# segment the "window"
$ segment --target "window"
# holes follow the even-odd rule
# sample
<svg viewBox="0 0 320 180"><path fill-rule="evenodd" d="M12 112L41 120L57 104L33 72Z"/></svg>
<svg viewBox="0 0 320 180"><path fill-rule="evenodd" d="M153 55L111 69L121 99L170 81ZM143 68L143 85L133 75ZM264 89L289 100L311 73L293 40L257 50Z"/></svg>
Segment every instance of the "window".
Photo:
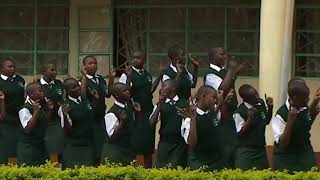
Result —
<svg viewBox="0 0 320 180"><path fill-rule="evenodd" d="M112 40L113 36L112 32L112 9L109 7L84 7L78 9L79 24L78 41L78 53L79 65L78 71L82 62L82 61L85 56L90 55L94 56L98 62L98 71L97 73L102 75L106 77L110 69L112 63L113 47Z"/></svg>
<svg viewBox="0 0 320 180"><path fill-rule="evenodd" d="M299 0L296 2L295 25L295 30L294 34L295 42L295 67L294 65L295 71L295 76L306 77L320 77L320 26L319 22L320 18L320 2L312 0Z"/></svg>
<svg viewBox="0 0 320 180"><path fill-rule="evenodd" d="M17 65L17 72L23 75L34 75L41 74L41 65L47 63L52 63L56 65L58 74L68 74L68 56L69 50L68 46L69 28L69 10L68 1L62 0L5 0L0 2L0 58L9 57L13 58Z"/></svg>
<svg viewBox="0 0 320 180"><path fill-rule="evenodd" d="M160 67L166 66L169 62L167 56L167 52L168 48L174 45L178 45L186 49L187 58L189 54L201 56L200 71L200 75L204 73L208 66L208 49L212 47L224 47L229 53L241 62L247 62L250 66L240 75L249 76L258 76L259 62L258 64L259 50L259 36L260 6L259 1L233 1L222 1L216 2L202 0L198 2L177 0L173 1L148 1L136 0L137 3L121 1L116 1L117 37L117 54L116 63L121 69L126 61L131 59L134 49L141 49L145 51L147 56L146 68L155 76L159 71Z"/></svg>

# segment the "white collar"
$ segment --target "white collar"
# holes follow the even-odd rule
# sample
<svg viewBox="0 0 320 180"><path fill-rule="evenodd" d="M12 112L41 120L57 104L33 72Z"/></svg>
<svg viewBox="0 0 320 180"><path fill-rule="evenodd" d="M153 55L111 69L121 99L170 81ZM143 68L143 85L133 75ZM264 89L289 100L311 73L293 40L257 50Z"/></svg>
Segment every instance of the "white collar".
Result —
<svg viewBox="0 0 320 180"><path fill-rule="evenodd" d="M249 109L253 108L254 107L250 104L246 102L244 102L244 105Z"/></svg>
<svg viewBox="0 0 320 180"><path fill-rule="evenodd" d="M207 114L209 112L204 112L204 111L197 107L196 110L197 114L202 115Z"/></svg>
<svg viewBox="0 0 320 180"><path fill-rule="evenodd" d="M126 106L126 105L121 103L116 100L115 99L115 104L122 108L125 108Z"/></svg>
<svg viewBox="0 0 320 180"><path fill-rule="evenodd" d="M172 68L174 72L178 73L177 72L177 68L174 66L173 66L172 62L170 65L170 68Z"/></svg>
<svg viewBox="0 0 320 180"><path fill-rule="evenodd" d="M219 71L223 69L224 68L221 68L218 66L211 63L210 62L210 66L209 64L210 68L211 68L219 72Z"/></svg>
<svg viewBox="0 0 320 180"><path fill-rule="evenodd" d="M141 74L141 71L143 71L143 69L139 69L133 66L132 65L132 69L138 73Z"/></svg>
<svg viewBox="0 0 320 180"><path fill-rule="evenodd" d="M290 110L289 107L290 109L290 104L288 99L287 99L285 104L288 110ZM302 107L297 111L300 112L307 109L307 107Z"/></svg>
<svg viewBox="0 0 320 180"><path fill-rule="evenodd" d="M176 102L179 100L179 97L176 95L172 100ZM165 103L167 103L171 101L171 99L167 98L166 97Z"/></svg>
<svg viewBox="0 0 320 180"><path fill-rule="evenodd" d="M86 73L86 77L89 79L93 79L94 77L97 78L99 77L95 74L94 76L87 74Z"/></svg>
<svg viewBox="0 0 320 180"><path fill-rule="evenodd" d="M48 84L46 85L54 84L54 80L52 80L52 81L48 83L48 82L44 80L43 76L40 80L40 83L43 85Z"/></svg>
<svg viewBox="0 0 320 180"><path fill-rule="evenodd" d="M26 101L26 102L32 105L34 104L34 102L27 94Z"/></svg>
<svg viewBox="0 0 320 180"><path fill-rule="evenodd" d="M9 77L5 75L2 74L0 75L3 80L7 80ZM16 75L15 73L12 77L12 79L16 77Z"/></svg>
<svg viewBox="0 0 320 180"><path fill-rule="evenodd" d="M74 102L78 104L79 104L78 100L82 101L81 100L81 96L80 95L77 99L70 96L68 96L69 99Z"/></svg>

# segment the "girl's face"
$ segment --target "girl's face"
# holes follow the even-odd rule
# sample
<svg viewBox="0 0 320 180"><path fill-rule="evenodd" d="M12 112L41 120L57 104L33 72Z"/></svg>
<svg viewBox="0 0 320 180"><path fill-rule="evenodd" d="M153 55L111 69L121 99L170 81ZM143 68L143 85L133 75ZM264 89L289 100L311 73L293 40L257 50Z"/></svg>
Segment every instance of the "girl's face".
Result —
<svg viewBox="0 0 320 180"><path fill-rule="evenodd" d="M84 67L85 67L87 74L92 75L93 75L97 72L98 64L97 66L97 61L96 59L91 57L87 57L85 61Z"/></svg>
<svg viewBox="0 0 320 180"><path fill-rule="evenodd" d="M67 92L69 96L73 97L74 98L78 98L81 94L81 89L79 84L76 80L71 84L70 85L68 89L68 92Z"/></svg>
<svg viewBox="0 0 320 180"><path fill-rule="evenodd" d="M3 62L2 73L7 76L10 77L12 77L16 72L16 67L15 63L10 60L7 60Z"/></svg>
<svg viewBox="0 0 320 180"><path fill-rule="evenodd" d="M174 61L172 62L176 63L174 65L177 63L185 65L185 60L186 60L185 56L185 52L183 50L179 50L176 55L175 54Z"/></svg>
<svg viewBox="0 0 320 180"><path fill-rule="evenodd" d="M307 95L304 97L300 97L302 96L296 97L298 96L293 97L289 97L289 102L292 107L294 107L298 108L298 109L302 107L306 107L308 104L309 100L309 96Z"/></svg>
<svg viewBox="0 0 320 180"><path fill-rule="evenodd" d="M48 65L47 69L43 72L44 77L45 77L50 80L54 80L55 79L57 74L56 69L56 68L53 64L49 64L51 65Z"/></svg>
<svg viewBox="0 0 320 180"><path fill-rule="evenodd" d="M202 100L203 102L204 109L202 110L213 110L216 103L216 99L217 95L216 91L212 91L214 90L211 91L204 96Z"/></svg>
<svg viewBox="0 0 320 180"><path fill-rule="evenodd" d="M125 85L123 86L119 89L119 91L118 98L128 102L130 101L131 97L130 87L126 85Z"/></svg>
<svg viewBox="0 0 320 180"><path fill-rule="evenodd" d="M251 87L249 94L249 98L248 96L247 102L252 105L254 105L258 103L259 94L258 93L256 89L252 88Z"/></svg>
<svg viewBox="0 0 320 180"><path fill-rule="evenodd" d="M214 61L218 66L223 67L224 67L227 59L227 55L224 49L222 48L218 48L216 51L216 53L213 58Z"/></svg>
<svg viewBox="0 0 320 180"><path fill-rule="evenodd" d="M37 87L34 91L30 93L29 97L34 101L43 99L44 97L44 93L41 86L39 85L37 85Z"/></svg>

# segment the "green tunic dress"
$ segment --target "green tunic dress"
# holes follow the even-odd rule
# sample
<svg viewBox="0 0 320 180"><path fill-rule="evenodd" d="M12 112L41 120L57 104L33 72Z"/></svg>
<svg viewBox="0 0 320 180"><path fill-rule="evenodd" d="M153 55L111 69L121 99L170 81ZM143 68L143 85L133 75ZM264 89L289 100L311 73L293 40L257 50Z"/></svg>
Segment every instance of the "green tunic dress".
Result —
<svg viewBox="0 0 320 180"><path fill-rule="evenodd" d="M59 80L54 80L54 84L50 85L51 84L41 84L43 88L46 97L52 101L53 101L55 106L54 110L53 119L48 123L48 127L46 133L45 139L46 145L47 150L49 154L62 154L63 150L64 142L63 143L64 133L62 126L61 128L60 118L58 115L58 111L59 107L63 100L63 85L61 81ZM38 81L41 82L41 80Z"/></svg>
<svg viewBox="0 0 320 180"><path fill-rule="evenodd" d="M178 82L177 95L180 97L178 98L187 99L187 101L190 97L191 96L192 80L189 75L186 69L185 68L181 75L180 81ZM165 73L163 73L172 79L175 79L177 75L177 73L169 66L165 71Z"/></svg>
<svg viewBox="0 0 320 180"><path fill-rule="evenodd" d="M29 133L25 133L22 129L21 131L21 135L18 142L17 149L17 164L20 165L24 164L30 166L36 166L44 164L48 156L47 155L44 139L47 126L47 115L44 109L42 107L39 112L37 120L36 125L33 130ZM31 104L27 103L21 108L25 108L29 110L32 115L33 113L33 108Z"/></svg>
<svg viewBox="0 0 320 180"><path fill-rule="evenodd" d="M154 152L155 136L155 129L151 127L149 121L149 117L153 110L153 106L152 99L153 97L151 92L152 86L152 76L148 72L144 70L143 74L139 74L139 73L133 70L132 73L132 78L131 82L132 82L131 90L132 96L134 101L140 103L141 109L140 116L136 115L136 119L135 128L133 134L133 148L136 154L150 155Z"/></svg>
<svg viewBox="0 0 320 180"><path fill-rule="evenodd" d="M236 149L235 158L235 167L240 169L247 170L253 168L260 169L264 169L268 168L267 156L265 146L266 145L265 138L265 131L266 125L268 125L270 121L267 117L267 111L266 106L263 100L259 99L258 103L252 107L257 108L257 113L250 129L245 135L238 137L238 144ZM244 103L240 104L235 113L239 113L241 117L245 120L247 119L247 115L248 109Z"/></svg>
<svg viewBox="0 0 320 180"><path fill-rule="evenodd" d="M87 100L83 99L81 102L77 103L73 101L68 98L65 102L69 104L68 114L72 122L71 131L65 133L65 145L63 153L63 162L62 164L64 169L67 168L72 168L76 165L83 165L90 166L95 164L95 154L93 140L93 130L92 126L93 118L93 113L92 108Z"/></svg>
<svg viewBox="0 0 320 180"><path fill-rule="evenodd" d="M134 117L132 109L132 105L128 104L127 106L123 108L115 104L110 108L110 109L108 113L113 113L118 119L119 121L119 117L120 113L124 112L127 114L128 120L127 118L127 123L120 131L118 136L116 140L113 141L107 137L102 150L101 159L102 162L106 162L119 163L122 165L128 165L134 161L135 155L132 148L132 136L134 128Z"/></svg>
<svg viewBox="0 0 320 180"><path fill-rule="evenodd" d="M220 141L221 139L219 136L221 135L219 131L219 121L217 118L217 114L213 112L209 112L202 115L198 114L196 118L197 133L198 141L197 145L193 148L189 154L188 164L191 169L197 169L204 166L208 170L219 170L225 168L227 165L227 160L223 154L224 152L224 147L222 146Z"/></svg>
<svg viewBox="0 0 320 180"><path fill-rule="evenodd" d="M159 132L160 136L160 140L158 146L155 167L164 167L168 165L175 168L176 166L186 167L187 163L187 145L182 137L181 132L182 117L178 114L176 106L181 109L185 108L189 105L186 99L179 99L174 105L167 103L163 104L160 108L160 118L161 124Z"/></svg>
<svg viewBox="0 0 320 180"><path fill-rule="evenodd" d="M93 131L95 150L96 148L96 158L100 158L103 145L104 144L106 135L105 130L105 126L104 117L106 113L106 107L105 98L108 92L108 90L106 82L102 76L98 75L96 75L97 77L95 81L91 80L92 79L87 78L87 85L86 83L87 89L87 96L90 103L94 111ZM89 93L89 89L98 91L99 99L96 99Z"/></svg>
<svg viewBox="0 0 320 180"><path fill-rule="evenodd" d="M230 106L228 110L228 114L225 119L222 120L220 125L218 127L220 136L218 136L222 138L222 144L224 151L223 155L227 160L228 158L228 167L234 167L234 157L235 149L238 137L236 131L236 127L232 116L234 113L237 107L238 103L237 99L237 95L235 95ZM204 80L203 81L205 85L206 83L206 79L207 75L212 74L213 74L219 77L223 80L225 78L227 71L226 69L222 69L218 71L210 67L209 67L206 72L204 76ZM234 78L231 83L231 87L229 88L235 89L235 84L236 78Z"/></svg>
<svg viewBox="0 0 320 180"><path fill-rule="evenodd" d="M296 171L308 171L312 167L316 166L314 154L313 149L310 142L310 131L313 121L310 116L310 112L308 108L299 111L297 119L294 124L291 136L290 141L287 147L282 149L279 146L275 141L274 145L273 164L273 169L278 170L282 170L286 169L291 172ZM282 105L277 112L277 115L281 116L284 121L287 122L288 113L288 109L286 105Z"/></svg>
<svg viewBox="0 0 320 180"><path fill-rule="evenodd" d="M6 116L4 120L4 123L0 125L0 145L2 144L0 151L0 163L6 163L8 158L12 157L16 157L17 151L17 145L20 128L21 127L18 113L24 104L24 89L25 81L21 76L17 75L11 80L9 79L5 80L0 77L0 90L4 91L5 98Z"/></svg>

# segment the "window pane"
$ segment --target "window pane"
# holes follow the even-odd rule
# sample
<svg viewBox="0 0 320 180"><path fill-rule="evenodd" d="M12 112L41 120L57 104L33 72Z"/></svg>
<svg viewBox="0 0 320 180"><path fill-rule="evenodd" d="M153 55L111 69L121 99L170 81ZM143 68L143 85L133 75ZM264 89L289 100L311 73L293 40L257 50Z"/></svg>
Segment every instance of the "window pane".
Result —
<svg viewBox="0 0 320 180"><path fill-rule="evenodd" d="M97 74L101 75L105 77L109 74L109 71L111 67L112 62L111 64L110 56L106 55L95 55L97 56L93 56L97 59L98 67ZM79 65L82 65L83 58L86 56L80 56L79 63Z"/></svg>
<svg viewBox="0 0 320 180"><path fill-rule="evenodd" d="M230 30L231 29L257 29L259 28L260 10L261 9L253 8L229 8L228 11L228 18L229 22L228 22Z"/></svg>
<svg viewBox="0 0 320 180"><path fill-rule="evenodd" d="M0 26L33 26L34 24L34 8L32 7L0 7Z"/></svg>
<svg viewBox="0 0 320 180"><path fill-rule="evenodd" d="M170 63L170 61L167 56L150 56L150 58L148 60L149 67L149 71L152 75L157 76L158 76L158 73L159 75L161 69L166 69Z"/></svg>
<svg viewBox="0 0 320 180"><path fill-rule="evenodd" d="M296 44L296 49L297 53L308 53L315 54L320 53L320 34L316 33L309 33L303 32L299 32L297 33Z"/></svg>
<svg viewBox="0 0 320 180"><path fill-rule="evenodd" d="M100 8L98 9L81 9L80 12L80 28L109 28L113 27L111 25L112 20L111 17L111 10L108 8Z"/></svg>
<svg viewBox="0 0 320 180"><path fill-rule="evenodd" d="M38 2L40 5L45 4L54 4L52 3L59 4L63 4L68 3L69 0L39 0L41 1L38 0Z"/></svg>
<svg viewBox="0 0 320 180"><path fill-rule="evenodd" d="M80 51L83 52L110 52L111 50L111 32L80 32Z"/></svg>
<svg viewBox="0 0 320 180"><path fill-rule="evenodd" d="M235 59L240 63L245 63L247 65L245 69L240 72L240 75L243 76L258 76L259 72L259 63L258 56L253 55L251 56L243 56L245 55L237 56L236 54Z"/></svg>
<svg viewBox="0 0 320 180"><path fill-rule="evenodd" d="M67 7L41 7L41 5L38 9L38 26L42 26L61 27L68 27L69 23L69 8Z"/></svg>
<svg viewBox="0 0 320 180"><path fill-rule="evenodd" d="M169 32L163 32L159 33L158 32L154 33L150 33L150 46L149 51L152 52L161 52L166 53L171 46L178 45L182 47L183 49L185 46L185 33Z"/></svg>
<svg viewBox="0 0 320 180"><path fill-rule="evenodd" d="M39 30L38 33L38 45L37 45L39 50L68 50L68 30Z"/></svg>
<svg viewBox="0 0 320 180"><path fill-rule="evenodd" d="M207 52L207 50L211 47L223 47L224 45L224 32L215 32L217 33L211 32L192 32L194 33L189 33L189 41L188 43L189 47L189 51L200 52Z"/></svg>
<svg viewBox="0 0 320 180"><path fill-rule="evenodd" d="M41 74L41 71L42 65L50 63L55 65L57 70L57 74L61 75L65 75L68 74L68 54L38 54L37 61L37 74Z"/></svg>
<svg viewBox="0 0 320 180"><path fill-rule="evenodd" d="M296 57L295 76L312 77L319 77L320 75L320 59L319 57L301 56L296 56Z"/></svg>
<svg viewBox="0 0 320 180"><path fill-rule="evenodd" d="M1 0L0 3L1 4L33 4L34 0Z"/></svg>
<svg viewBox="0 0 320 180"><path fill-rule="evenodd" d="M197 56L199 59L199 63L198 76L204 76L207 71L209 66L209 62L208 57L207 55L194 55ZM193 71L193 66L191 62L191 60L188 56L188 71L189 69L192 73Z"/></svg>
<svg viewBox="0 0 320 180"><path fill-rule="evenodd" d="M223 31L225 22L224 20L225 18L225 12L224 14L225 8L218 7L220 8L214 8L210 7L208 8L205 7L201 8L190 8L189 10L190 28L193 29L214 29Z"/></svg>
<svg viewBox="0 0 320 180"><path fill-rule="evenodd" d="M259 44L259 36L255 34L257 33L247 32L231 32L230 34L229 32L228 43L228 51L231 52L256 52L258 48Z"/></svg>
<svg viewBox="0 0 320 180"><path fill-rule="evenodd" d="M3 50L32 50L33 48L33 31L31 30L0 30L0 49Z"/></svg>
<svg viewBox="0 0 320 180"><path fill-rule="evenodd" d="M23 75L33 75L33 71L34 65L33 58L32 54L20 54L22 55L14 54L1 54L0 56L0 60L1 59L8 57L12 58L16 64L16 70L18 74Z"/></svg>
<svg viewBox="0 0 320 180"><path fill-rule="evenodd" d="M185 29L185 9L179 8L153 8L151 9L150 10L150 28L153 29Z"/></svg>
<svg viewBox="0 0 320 180"><path fill-rule="evenodd" d="M298 8L296 11L296 13L297 29L314 30L320 30L320 26L319 22L320 18L320 9L318 8L315 9L311 8Z"/></svg>

